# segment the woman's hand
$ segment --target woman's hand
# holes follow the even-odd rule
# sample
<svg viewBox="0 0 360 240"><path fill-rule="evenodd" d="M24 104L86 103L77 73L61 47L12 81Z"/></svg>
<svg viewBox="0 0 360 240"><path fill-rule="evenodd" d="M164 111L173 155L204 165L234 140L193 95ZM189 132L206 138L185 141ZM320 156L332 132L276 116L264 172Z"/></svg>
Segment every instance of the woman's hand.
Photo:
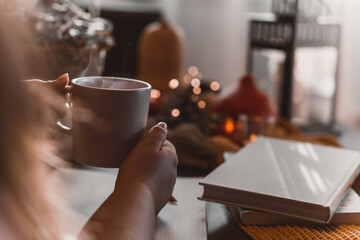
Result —
<svg viewBox="0 0 360 240"><path fill-rule="evenodd" d="M112 239L125 239L144 240L153 239L155 224L155 217L168 201L172 193L176 178L178 161L175 148L170 142L166 140L167 132L166 123L160 123L151 129L147 135L141 140L129 154L121 166L117 178L114 191L104 203L100 207L85 226L84 232L92 235L93 239L99 239L103 240ZM80 239L89 239L84 235L80 234Z"/></svg>
<svg viewBox="0 0 360 240"><path fill-rule="evenodd" d="M175 147L170 142L166 140L167 134L167 127L165 123L159 123L152 128L149 132L135 147L129 154L121 166L118 174L118 178L115 187L115 195L118 188L124 187L124 184L140 184L149 189L153 199L156 215L163 208L170 198L176 180L177 172L177 167L178 161Z"/></svg>
<svg viewBox="0 0 360 240"><path fill-rule="evenodd" d="M42 111L38 114L48 118L49 116L54 117L57 119L65 117L68 111L68 110L65 106L66 101L65 98L69 88L68 84L69 82L69 75L66 73L54 80L45 81L36 79L28 80L23 81L25 85L28 89L32 100L35 104L41 106L38 108ZM48 119L50 124L56 122L54 119ZM43 124L48 125L47 122Z"/></svg>
<svg viewBox="0 0 360 240"><path fill-rule="evenodd" d="M62 75L55 80L54 80L45 81L37 79L25 80L24 82L28 84L28 87L32 90L36 92L43 87L48 87L51 89L49 90L54 90L58 92L58 93L65 94L67 91L69 81L69 77L68 73L66 73Z"/></svg>

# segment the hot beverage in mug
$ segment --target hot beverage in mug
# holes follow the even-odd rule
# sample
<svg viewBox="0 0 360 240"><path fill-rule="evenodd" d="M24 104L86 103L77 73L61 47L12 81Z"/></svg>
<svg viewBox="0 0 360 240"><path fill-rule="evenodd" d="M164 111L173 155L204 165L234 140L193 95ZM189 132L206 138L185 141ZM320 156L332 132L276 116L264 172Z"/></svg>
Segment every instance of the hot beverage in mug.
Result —
<svg viewBox="0 0 360 240"><path fill-rule="evenodd" d="M71 129L58 122L62 131L71 135L73 139L73 156L74 160L80 163L92 166L115 168L119 167L129 152L143 136L143 132L146 125L148 111L149 107L151 86L147 83L142 81L124 78L106 77L81 77L73 80L70 90L71 100L72 125Z"/></svg>

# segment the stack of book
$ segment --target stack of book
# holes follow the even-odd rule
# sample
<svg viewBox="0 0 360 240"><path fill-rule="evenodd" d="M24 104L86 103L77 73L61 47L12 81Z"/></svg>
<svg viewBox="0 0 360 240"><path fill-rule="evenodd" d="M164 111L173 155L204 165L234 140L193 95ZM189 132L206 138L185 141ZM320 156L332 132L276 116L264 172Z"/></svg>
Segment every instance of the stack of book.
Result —
<svg viewBox="0 0 360 240"><path fill-rule="evenodd" d="M352 150L317 145L308 143L263 137L259 137L256 141L248 145L235 154L227 155L224 163L199 182L204 188L203 195L198 199L230 205L234 217L243 224L256 225L309 224L360 224L360 198L354 190L350 188L353 182L360 172L360 153Z"/></svg>

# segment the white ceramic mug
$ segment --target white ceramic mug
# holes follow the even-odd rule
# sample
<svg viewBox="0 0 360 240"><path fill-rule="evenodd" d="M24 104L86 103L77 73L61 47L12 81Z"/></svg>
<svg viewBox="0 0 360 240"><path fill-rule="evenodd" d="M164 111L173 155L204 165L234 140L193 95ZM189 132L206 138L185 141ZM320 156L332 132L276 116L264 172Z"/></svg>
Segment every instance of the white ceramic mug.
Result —
<svg viewBox="0 0 360 240"><path fill-rule="evenodd" d="M148 114L150 99L151 85L145 82L131 79L111 77L81 77L73 80L69 91L71 96L71 101L72 127L69 128L58 122L61 131L71 135L73 139L73 157L75 161L87 165L99 167L118 168L129 152L143 136Z"/></svg>

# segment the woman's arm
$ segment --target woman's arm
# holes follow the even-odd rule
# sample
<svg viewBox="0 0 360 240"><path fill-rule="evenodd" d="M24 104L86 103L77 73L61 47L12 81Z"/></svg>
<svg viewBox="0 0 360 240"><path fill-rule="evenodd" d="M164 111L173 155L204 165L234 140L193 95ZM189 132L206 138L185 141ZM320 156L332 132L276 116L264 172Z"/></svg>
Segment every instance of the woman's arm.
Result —
<svg viewBox="0 0 360 240"><path fill-rule="evenodd" d="M149 132L135 148L131 152L120 168L114 191L104 203L91 218L85 227L84 232L95 239L138 239L140 240L153 239L155 223L155 217L162 208L167 202L171 195L176 178L177 157L174 146L166 140L166 124L162 123L152 128ZM84 234L80 239L87 239Z"/></svg>
<svg viewBox="0 0 360 240"><path fill-rule="evenodd" d="M160 123L152 128L149 132L129 154L119 170L118 177L115 186L115 190L101 206L91 218L80 235L80 239L135 239L139 239L144 240L149 239L153 239L155 223L155 217L167 202L171 195L175 183L177 171L177 159L175 147L170 142L166 140L167 132L167 128L165 123ZM69 79L68 74L64 74L54 81L46 81L34 80L26 81L29 87L35 91L39 91L40 87L47 86L63 94L65 93Z"/></svg>
<svg viewBox="0 0 360 240"><path fill-rule="evenodd" d="M153 239L155 223L155 211L154 202L151 194L147 187L143 185L135 183L123 182L124 186L114 193L108 198L91 218L85 227L85 233L84 237L79 239L88 239L85 235L90 235L91 239L138 239L140 240Z"/></svg>

